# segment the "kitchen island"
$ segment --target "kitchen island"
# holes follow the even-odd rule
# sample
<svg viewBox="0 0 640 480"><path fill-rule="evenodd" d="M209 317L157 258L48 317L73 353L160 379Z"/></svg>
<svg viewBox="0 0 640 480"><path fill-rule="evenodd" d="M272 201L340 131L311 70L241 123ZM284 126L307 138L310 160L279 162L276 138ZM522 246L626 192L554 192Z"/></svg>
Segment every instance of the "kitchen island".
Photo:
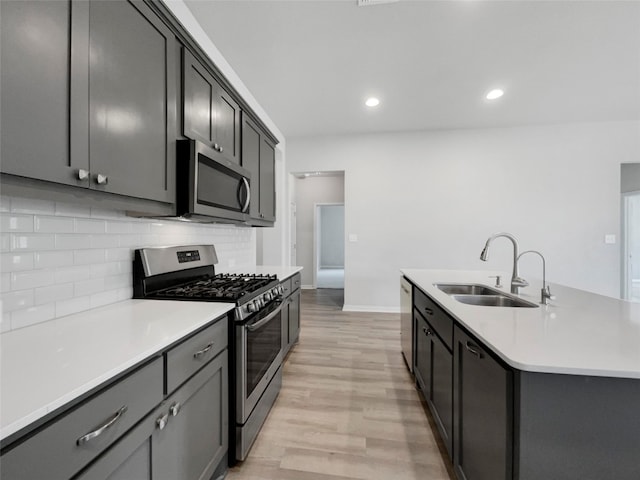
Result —
<svg viewBox="0 0 640 480"><path fill-rule="evenodd" d="M640 403L640 305L551 283L551 289L556 298L547 305L539 305L540 284L522 290L518 297L538 305L533 308L466 305L438 288L437 284L478 284L494 287L493 275L508 276L501 272L403 269L400 273L413 284L413 304L416 380L428 403L453 462L457 477L468 479L499 478L523 480L544 479L640 479L640 415L637 407Z"/></svg>

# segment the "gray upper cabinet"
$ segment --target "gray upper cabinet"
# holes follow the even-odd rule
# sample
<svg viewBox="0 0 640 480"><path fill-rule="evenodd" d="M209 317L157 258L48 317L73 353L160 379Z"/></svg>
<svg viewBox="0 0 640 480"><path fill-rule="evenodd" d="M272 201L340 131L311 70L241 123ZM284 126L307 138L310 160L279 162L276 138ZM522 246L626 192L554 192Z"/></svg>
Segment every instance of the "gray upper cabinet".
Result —
<svg viewBox="0 0 640 480"><path fill-rule="evenodd" d="M177 101L176 84L176 39L172 32L148 6L140 1L115 0L111 1L0 1L2 24L2 172L29 178L82 187L148 200L173 203L175 198L175 140Z"/></svg>
<svg viewBox="0 0 640 480"><path fill-rule="evenodd" d="M169 28L141 1L95 1L89 3L89 63L89 108L90 144L89 153L93 187L113 193L173 203L175 196L175 156L176 88L174 71L177 67L176 60L175 37Z"/></svg>
<svg viewBox="0 0 640 480"><path fill-rule="evenodd" d="M240 108L238 104L223 88L209 71L188 50L183 49L183 117L184 135L189 138L199 140L218 151L229 160L240 164Z"/></svg>
<svg viewBox="0 0 640 480"><path fill-rule="evenodd" d="M251 173L251 193L250 214L252 226L272 226L275 220L275 148L263 132L247 115L243 114L242 119L242 166Z"/></svg>
<svg viewBox="0 0 640 480"><path fill-rule="evenodd" d="M78 165L72 165L70 155L70 72L72 61L70 26L77 16L76 5L69 1L2 1L0 3L1 66L0 70L2 87L0 91L1 135L0 145L2 162L2 172L32 178L74 185L88 185L88 178L81 180L76 177L79 167L88 171L88 159L86 155ZM87 38L77 40L86 42Z"/></svg>

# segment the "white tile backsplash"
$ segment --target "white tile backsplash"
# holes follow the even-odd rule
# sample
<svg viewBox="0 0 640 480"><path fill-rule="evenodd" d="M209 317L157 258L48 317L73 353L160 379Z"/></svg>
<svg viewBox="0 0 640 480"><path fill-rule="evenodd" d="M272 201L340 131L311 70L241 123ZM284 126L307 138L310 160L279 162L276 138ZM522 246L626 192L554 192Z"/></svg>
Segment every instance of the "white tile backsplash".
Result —
<svg viewBox="0 0 640 480"><path fill-rule="evenodd" d="M229 268L251 267L255 265L256 249L255 231L251 228L224 225L185 223L166 220L130 218L122 212L91 208L76 204L0 196L0 297L2 304L1 332L24 327L66 315L132 298L132 262L134 249L149 246L164 246L180 244L214 244L219 258L218 270L223 271Z"/></svg>

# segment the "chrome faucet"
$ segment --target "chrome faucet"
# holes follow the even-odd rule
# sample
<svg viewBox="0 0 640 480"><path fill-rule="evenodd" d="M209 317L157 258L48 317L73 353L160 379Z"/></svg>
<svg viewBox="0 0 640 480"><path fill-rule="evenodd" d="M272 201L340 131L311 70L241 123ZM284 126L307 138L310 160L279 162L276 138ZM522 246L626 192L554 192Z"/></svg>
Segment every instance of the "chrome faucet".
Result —
<svg viewBox="0 0 640 480"><path fill-rule="evenodd" d="M493 235L488 239L481 253L480 258L483 261L487 261L489 244L495 239L499 237L503 237L507 238L512 242L514 254L513 257L513 268L511 282L511 293L517 294L520 287L525 287L529 285L527 281L520 277L518 273L518 243L514 236L506 232L502 232Z"/></svg>
<svg viewBox="0 0 640 480"><path fill-rule="evenodd" d="M528 253L533 253L538 255L542 259L543 277L543 283L541 291L541 304L546 305L548 302L548 300L552 300L555 298L550 291L550 287L546 283L546 264L545 260L543 256L540 252L533 250L523 251L517 258L516 261L517 261L524 255Z"/></svg>

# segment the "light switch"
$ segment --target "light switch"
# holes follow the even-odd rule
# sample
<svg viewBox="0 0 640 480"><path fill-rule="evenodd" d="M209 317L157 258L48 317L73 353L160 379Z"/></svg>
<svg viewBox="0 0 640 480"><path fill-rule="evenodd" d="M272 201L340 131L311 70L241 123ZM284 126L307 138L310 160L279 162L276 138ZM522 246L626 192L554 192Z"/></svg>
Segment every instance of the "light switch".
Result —
<svg viewBox="0 0 640 480"><path fill-rule="evenodd" d="M357 242L358 240L358 235L356 234L349 234L348 239L349 237L349 242Z"/></svg>
<svg viewBox="0 0 640 480"><path fill-rule="evenodd" d="M605 237L604 242L605 240L605 244L615 244L616 242L616 235L614 234L606 234Z"/></svg>

